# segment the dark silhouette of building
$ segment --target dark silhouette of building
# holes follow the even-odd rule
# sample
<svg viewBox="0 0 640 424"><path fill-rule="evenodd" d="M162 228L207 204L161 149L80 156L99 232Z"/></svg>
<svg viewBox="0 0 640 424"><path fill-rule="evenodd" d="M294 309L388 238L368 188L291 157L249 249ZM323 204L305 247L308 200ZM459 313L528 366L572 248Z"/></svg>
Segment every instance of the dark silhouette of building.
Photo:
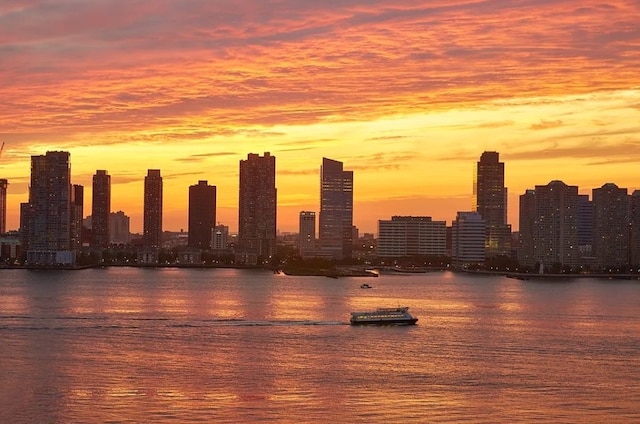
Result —
<svg viewBox="0 0 640 424"><path fill-rule="evenodd" d="M634 190L630 197L630 263L636 270L640 268L640 190Z"/></svg>
<svg viewBox="0 0 640 424"><path fill-rule="evenodd" d="M299 254L303 257L313 256L315 254L316 246L316 213L312 211L301 211L299 215L299 224L298 247Z"/></svg>
<svg viewBox="0 0 640 424"><path fill-rule="evenodd" d="M51 151L43 155L31 156L31 180L29 192L29 205L27 213L29 223L25 226L28 231L28 240L27 263L34 265L70 265L75 264L75 253L71 241L71 192L69 152Z"/></svg>
<svg viewBox="0 0 640 424"><path fill-rule="evenodd" d="M0 234L6 233L6 223L7 201L7 195L8 179L0 179Z"/></svg>
<svg viewBox="0 0 640 424"><path fill-rule="evenodd" d="M79 251L82 246L83 218L84 210L84 187L81 185L73 184L71 192L71 243L74 250Z"/></svg>
<svg viewBox="0 0 640 424"><path fill-rule="evenodd" d="M161 175L160 170L156 169L149 169L148 174L145 178L144 185L144 205L143 228L143 243L145 248L161 248L162 236L163 194L163 181Z"/></svg>
<svg viewBox="0 0 640 424"><path fill-rule="evenodd" d="M110 243L126 245L130 243L131 236L130 233L130 218L122 211L118 211L110 213L110 219L109 223L110 233Z"/></svg>
<svg viewBox="0 0 640 424"><path fill-rule="evenodd" d="M197 185L193 185L189 187L188 235L188 246L195 249L208 250L211 248L212 238L212 233L216 224L216 186L210 186L206 180L200 180Z"/></svg>
<svg viewBox="0 0 640 424"><path fill-rule="evenodd" d="M536 260L534 254L534 240L535 210L535 190L529 189L519 197L519 240L518 259L521 265L525 266L534 267Z"/></svg>
<svg viewBox="0 0 640 424"><path fill-rule="evenodd" d="M534 213L526 217L534 221L520 222L520 228L531 226L533 235L530 240L522 239L522 243L531 244L533 253L533 257L529 263L539 264L543 272L558 272L563 268L574 268L580 263L580 253L578 247L577 214L579 194L577 186L570 186L561 181L555 180L544 186L536 185L534 195Z"/></svg>
<svg viewBox="0 0 640 424"><path fill-rule="evenodd" d="M627 188L620 188L612 183L607 183L599 188L592 190L593 208L593 251L596 261L596 266L603 271L612 268L619 268L628 265L630 261L629 254L629 241L630 203Z"/></svg>
<svg viewBox="0 0 640 424"><path fill-rule="evenodd" d="M511 252L511 226L507 224L507 191L504 180L504 163L499 161L499 152L484 152L477 164L473 192L474 205L477 212L482 216L486 226L485 245L487 257L494 257L500 255L510 256Z"/></svg>
<svg viewBox="0 0 640 424"><path fill-rule="evenodd" d="M353 241L353 171L345 171L341 162L323 157L321 169L321 193L319 219L319 256L339 260L352 257Z"/></svg>
<svg viewBox="0 0 640 424"><path fill-rule="evenodd" d="M110 214L111 186L110 175L108 175L106 170L97 170L93 178L92 213L92 226L91 247L96 248L105 248L109 246L110 237L109 228Z"/></svg>
<svg viewBox="0 0 640 424"><path fill-rule="evenodd" d="M239 220L238 243L236 251L240 256L239 260L246 263L254 263L260 259L264 260L276 254L276 245L277 191L275 182L276 168L276 158L266 151L263 156L256 154L248 154L247 160L240 160L239 167Z"/></svg>
<svg viewBox="0 0 640 424"><path fill-rule="evenodd" d="M578 243L578 247L580 255L580 264L584 266L591 267L595 264L595 259L593 256L593 241L594 217L593 202L589 199L589 195L579 193L578 198L577 221Z"/></svg>

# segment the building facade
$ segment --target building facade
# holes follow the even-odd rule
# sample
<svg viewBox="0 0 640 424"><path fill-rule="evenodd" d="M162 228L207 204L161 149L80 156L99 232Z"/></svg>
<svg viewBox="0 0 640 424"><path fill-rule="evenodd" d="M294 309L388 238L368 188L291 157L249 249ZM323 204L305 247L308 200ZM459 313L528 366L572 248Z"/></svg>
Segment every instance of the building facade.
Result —
<svg viewBox="0 0 640 424"><path fill-rule="evenodd" d="M229 227L225 225L217 225L214 229L212 235L212 251L217 254L227 253L228 249Z"/></svg>
<svg viewBox="0 0 640 424"><path fill-rule="evenodd" d="M596 262L593 256L593 247L594 217L593 202L589 199L589 195L579 193L578 198L577 221L578 243L578 247L580 254L580 263L586 265L592 265Z"/></svg>
<svg viewBox="0 0 640 424"><path fill-rule="evenodd" d="M78 251L82 248L83 240L82 238L83 232L84 196L84 186L76 184L73 184L71 191L71 243L74 250Z"/></svg>
<svg viewBox="0 0 640 424"><path fill-rule="evenodd" d="M28 220L26 225L28 242L27 259L27 264L39 266L64 265L74 265L76 252L73 248L71 240L71 192L70 169L70 152L51 151L43 155L31 156L31 177L29 195Z"/></svg>
<svg viewBox="0 0 640 424"><path fill-rule="evenodd" d="M453 267L462 268L474 264L479 264L484 262L486 257L485 250L485 243L486 225L484 220L478 212L458 212L456 218L452 223L451 235L452 239L452 251L451 258Z"/></svg>
<svg viewBox="0 0 640 424"><path fill-rule="evenodd" d="M342 162L326 158L323 158L321 169L321 193L319 219L319 255L331 259L340 260L352 257L353 241L353 171L344 171Z"/></svg>
<svg viewBox="0 0 640 424"><path fill-rule="evenodd" d="M92 208L92 226L90 247L95 248L105 248L109 246L110 238L110 232L109 228L111 208L111 180L106 170L97 170L93 177Z"/></svg>
<svg viewBox="0 0 640 424"><path fill-rule="evenodd" d="M640 190L634 190L630 197L630 264L636 270L640 269Z"/></svg>
<svg viewBox="0 0 640 424"><path fill-rule="evenodd" d="M620 188L612 183L608 183L598 188L592 190L593 208L593 254L595 258L595 264L598 269L604 271L624 267L630 264L630 199L626 188Z"/></svg>
<svg viewBox="0 0 640 424"><path fill-rule="evenodd" d="M444 256L446 252L446 221L433 221L431 217L425 216L393 216L391 220L378 220L378 234L377 257L392 258L414 256Z"/></svg>
<svg viewBox="0 0 640 424"><path fill-rule="evenodd" d="M519 236L518 261L522 266L533 267L536 262L534 255L534 233L535 211L535 190L529 189L523 194L519 196Z"/></svg>
<svg viewBox="0 0 640 424"><path fill-rule="evenodd" d="M160 170L156 169L149 169L144 182L143 243L145 248L160 248L162 243L162 229L163 207L163 182Z"/></svg>
<svg viewBox="0 0 640 424"><path fill-rule="evenodd" d="M123 211L119 211L110 213L110 223L109 227L110 231L110 235L109 240L111 244L126 245L130 243L131 236L130 233L130 217L126 215Z"/></svg>
<svg viewBox="0 0 640 424"><path fill-rule="evenodd" d="M484 152L476 166L473 190L474 208L482 217L486 226L485 245L487 258L502 255L511 256L511 227L507 223L507 189L505 185L505 178L504 163L499 161L499 152Z"/></svg>
<svg viewBox="0 0 640 424"><path fill-rule="evenodd" d="M304 257L313 256L316 249L316 213L312 211L301 211L299 215L298 249L300 256Z"/></svg>
<svg viewBox="0 0 640 424"><path fill-rule="evenodd" d="M6 226L7 210L7 195L8 179L0 179L0 234L4 234L7 230Z"/></svg>
<svg viewBox="0 0 640 424"><path fill-rule="evenodd" d="M544 186L540 185L535 187L535 203L533 229L534 262L540 265L540 272L559 271L564 268L572 268L578 266L580 259L580 253L578 247L577 215L578 203L578 187L568 185L561 181L555 180Z"/></svg>
<svg viewBox="0 0 640 424"><path fill-rule="evenodd" d="M211 249L212 237L212 233L216 225L216 186L210 186L206 180L200 180L197 185L193 185L189 187L188 235L188 246L194 249L207 250Z"/></svg>
<svg viewBox="0 0 640 424"><path fill-rule="evenodd" d="M236 251L239 255L239 261L251 264L259 260L263 260L273 256L276 252L277 212L277 191L275 182L276 168L276 158L266 151L263 156L256 154L248 154L247 160L241 160L239 166L239 214L238 243Z"/></svg>

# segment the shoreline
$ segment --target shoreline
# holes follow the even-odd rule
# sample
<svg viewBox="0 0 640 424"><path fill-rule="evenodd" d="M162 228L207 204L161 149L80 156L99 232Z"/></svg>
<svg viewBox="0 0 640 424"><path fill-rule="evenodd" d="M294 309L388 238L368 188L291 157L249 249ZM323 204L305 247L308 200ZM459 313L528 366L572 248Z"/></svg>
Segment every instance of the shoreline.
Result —
<svg viewBox="0 0 640 424"><path fill-rule="evenodd" d="M429 273L450 271L454 273L484 276L500 276L520 280L561 280L595 278L617 280L640 280L640 273L622 273L618 274L608 273L592 273L570 274L566 273L554 274L543 274L488 270L465 270L439 267L412 271L399 271L375 267L371 268L359 268L309 269L296 269L292 270L246 265L208 264L92 264L79 266L44 266L6 265L0 266L0 271L4 269L9 270L63 271L72 271L99 268L119 267L142 268L167 268L190 269L245 269L270 271L276 274L282 274L288 276L322 276L330 278L353 277L379 277L379 275L400 275L404 274L417 275Z"/></svg>

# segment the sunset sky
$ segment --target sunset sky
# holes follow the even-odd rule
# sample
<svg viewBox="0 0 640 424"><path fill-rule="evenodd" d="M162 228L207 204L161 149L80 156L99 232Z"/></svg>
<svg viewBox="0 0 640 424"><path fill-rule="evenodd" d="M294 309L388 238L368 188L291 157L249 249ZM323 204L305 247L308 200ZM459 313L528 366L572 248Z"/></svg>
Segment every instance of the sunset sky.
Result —
<svg viewBox="0 0 640 424"><path fill-rule="evenodd" d="M393 0L9 0L0 2L0 140L6 143L0 162L0 177L9 179L7 228L19 228L19 204L28 200L30 157L51 150L70 151L72 182L85 186L85 215L91 214L91 181L96 169L106 169L112 177L112 210L129 214L133 233L142 230L143 181L148 168L160 168L164 179L164 230L187 229L188 186L204 180L218 187L218 221L237 231L238 167L247 154L269 152L276 156L279 231L297 231L300 210L319 211L319 169L323 156L343 162L354 174L354 224L363 232L377 232L377 220L397 215L426 215L450 223L458 210L470 210L475 164L484 150L499 151L506 168L510 222L517 229L518 198L526 189L556 179L578 186L583 194L609 181L632 190L640 188L640 8L638 1L538 0Z"/></svg>

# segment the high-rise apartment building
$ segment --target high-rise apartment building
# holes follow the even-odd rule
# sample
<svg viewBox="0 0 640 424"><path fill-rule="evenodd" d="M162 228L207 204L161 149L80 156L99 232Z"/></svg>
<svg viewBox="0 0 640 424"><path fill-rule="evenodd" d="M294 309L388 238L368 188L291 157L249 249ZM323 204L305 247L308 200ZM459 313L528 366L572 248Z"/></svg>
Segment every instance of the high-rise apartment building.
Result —
<svg viewBox="0 0 640 424"><path fill-rule="evenodd" d="M311 211L301 211L299 215L299 225L298 248L299 253L302 257L313 256L315 252L316 246L316 213Z"/></svg>
<svg viewBox="0 0 640 424"><path fill-rule="evenodd" d="M206 180L200 180L197 185L193 185L189 187L188 235L188 246L195 249L208 250L211 248L213 230L216 224L216 186L210 186Z"/></svg>
<svg viewBox="0 0 640 424"><path fill-rule="evenodd" d="M485 261L486 255L485 239L486 229L486 225L484 220L480 214L476 212L458 212L456 218L452 223L451 233L452 241L452 264L457 267L463 267L467 265L481 263Z"/></svg>
<svg viewBox="0 0 640 424"><path fill-rule="evenodd" d="M378 257L386 258L416 256L444 256L446 252L446 221L433 221L431 217L425 216L393 216L391 220L378 220L378 238L377 253Z"/></svg>
<svg viewBox="0 0 640 424"><path fill-rule="evenodd" d="M499 255L510 256L511 252L511 227L507 223L507 190L505 183L504 163L499 161L499 153L490 151L482 153L476 167L473 190L474 208L482 217L485 222L486 228L485 244L487 257L494 257Z"/></svg>
<svg viewBox="0 0 640 424"><path fill-rule="evenodd" d="M93 178L92 213L92 226L90 246L94 248L105 248L109 246L110 237L109 226L111 207L110 201L111 199L111 180L106 170L97 170Z"/></svg>
<svg viewBox="0 0 640 424"><path fill-rule="evenodd" d="M6 233L6 228L7 206L7 195L8 179L0 179L0 234Z"/></svg>
<svg viewBox="0 0 640 424"><path fill-rule="evenodd" d="M626 188L620 188L612 183L607 183L599 188L592 190L593 210L593 254L596 260L596 267L601 270L605 270L627 266L630 262L630 227L630 200Z"/></svg>
<svg viewBox="0 0 640 424"><path fill-rule="evenodd" d="M32 213L31 212L32 208L30 202L21 202L20 205L20 226L19 230L21 247L23 252L27 252L29 249L29 240L31 217Z"/></svg>
<svg viewBox="0 0 640 424"><path fill-rule="evenodd" d="M237 253L244 256L244 262L252 263L260 259L267 259L276 253L277 191L275 182L276 168L276 158L266 151L263 156L256 154L248 154L247 160L240 160L239 169L239 224Z"/></svg>
<svg viewBox="0 0 640 424"><path fill-rule="evenodd" d="M29 222L25 226L28 231L27 263L31 265L68 265L75 264L75 254L71 241L71 192L69 152L51 151L43 155L31 156L31 179L29 193L29 205L27 213Z"/></svg>
<svg viewBox="0 0 640 424"><path fill-rule="evenodd" d="M84 187L81 185L73 184L71 190L71 243L73 250L79 251L82 246L83 218L84 210Z"/></svg>
<svg viewBox="0 0 640 424"><path fill-rule="evenodd" d="M630 197L630 264L636 269L640 269L640 190L634 190Z"/></svg>
<svg viewBox="0 0 640 424"><path fill-rule="evenodd" d="M144 202L143 225L143 243L146 248L157 248L161 247L162 241L163 194L163 182L160 170L156 169L149 169L144 182Z"/></svg>
<svg viewBox="0 0 640 424"><path fill-rule="evenodd" d="M110 226L109 224L110 235L109 240L111 244L120 244L125 245L130 242L130 217L126 215L123 211L119 211L110 213Z"/></svg>
<svg viewBox="0 0 640 424"><path fill-rule="evenodd" d="M519 237L518 260L521 265L532 267L535 265L534 249L534 233L535 211L535 190L529 188L524 194L520 195L519 202Z"/></svg>
<svg viewBox="0 0 640 424"><path fill-rule="evenodd" d="M539 185L535 186L535 207L533 229L534 260L540 264L544 272L559 267L574 267L578 265L580 257L578 246L577 213L579 195L577 186L570 186L561 181L555 180L544 186Z"/></svg>
<svg viewBox="0 0 640 424"><path fill-rule="evenodd" d="M585 253L589 253L593 244L594 216L593 202L590 200L588 195L584 194L579 194L578 197L577 223L578 239L578 245L585 247Z"/></svg>
<svg viewBox="0 0 640 424"><path fill-rule="evenodd" d="M319 219L319 255L329 258L339 260L352 257L353 241L353 171L344 171L342 162L326 158L323 158L321 169L321 193Z"/></svg>

